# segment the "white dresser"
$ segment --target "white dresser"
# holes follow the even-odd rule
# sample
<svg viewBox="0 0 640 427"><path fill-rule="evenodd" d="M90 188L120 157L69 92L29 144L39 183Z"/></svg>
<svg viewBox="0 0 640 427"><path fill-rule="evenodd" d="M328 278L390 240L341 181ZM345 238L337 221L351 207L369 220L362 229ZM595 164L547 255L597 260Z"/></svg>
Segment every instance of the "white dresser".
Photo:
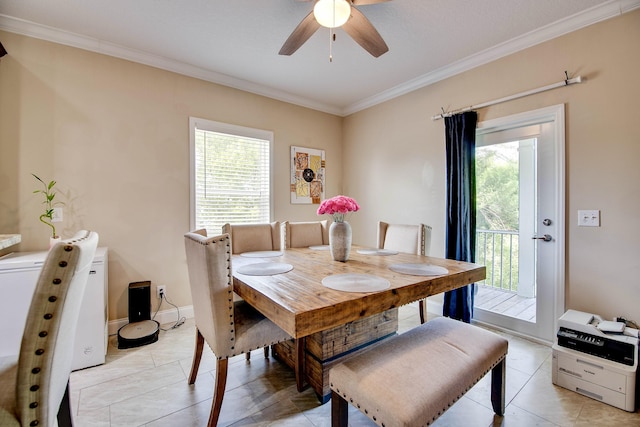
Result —
<svg viewBox="0 0 640 427"><path fill-rule="evenodd" d="M16 252L0 257L0 328L0 357L19 354L20 346L27 315L38 277L47 253L48 252ZM76 336L72 369L76 370L105 363L108 340L108 248L97 248L89 276L81 310Z"/></svg>

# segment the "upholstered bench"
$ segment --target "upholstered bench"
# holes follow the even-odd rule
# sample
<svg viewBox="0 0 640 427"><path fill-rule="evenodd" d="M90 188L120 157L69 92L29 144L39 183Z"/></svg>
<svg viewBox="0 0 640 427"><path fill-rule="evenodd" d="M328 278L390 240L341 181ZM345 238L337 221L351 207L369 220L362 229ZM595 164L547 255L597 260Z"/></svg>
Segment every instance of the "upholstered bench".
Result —
<svg viewBox="0 0 640 427"><path fill-rule="evenodd" d="M333 367L330 372L330 385L332 392L332 426L346 427L348 422L348 403L352 404L377 424L384 427L407 426L427 426L439 417L455 402L490 371L492 371L491 400L494 412L503 416L505 403L505 359L508 347L507 340L487 330L441 316L402 334L392 337L378 345Z"/></svg>

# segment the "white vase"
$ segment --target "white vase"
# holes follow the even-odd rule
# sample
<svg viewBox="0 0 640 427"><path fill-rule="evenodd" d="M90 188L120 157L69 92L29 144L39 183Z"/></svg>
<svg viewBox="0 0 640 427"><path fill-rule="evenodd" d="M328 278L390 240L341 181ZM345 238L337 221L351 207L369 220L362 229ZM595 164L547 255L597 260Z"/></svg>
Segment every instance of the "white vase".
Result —
<svg viewBox="0 0 640 427"><path fill-rule="evenodd" d="M350 252L352 240L352 232L350 224L347 222L333 222L329 229L329 237L330 251L334 260L342 262L346 262L348 260Z"/></svg>
<svg viewBox="0 0 640 427"><path fill-rule="evenodd" d="M61 237L59 236L55 237L50 237L49 244L49 250L56 244L61 241Z"/></svg>

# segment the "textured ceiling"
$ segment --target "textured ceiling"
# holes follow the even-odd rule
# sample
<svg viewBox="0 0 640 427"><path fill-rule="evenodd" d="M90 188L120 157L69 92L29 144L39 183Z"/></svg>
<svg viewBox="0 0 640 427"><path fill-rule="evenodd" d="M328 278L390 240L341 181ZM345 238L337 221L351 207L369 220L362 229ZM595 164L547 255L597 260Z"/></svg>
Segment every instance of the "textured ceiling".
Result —
<svg viewBox="0 0 640 427"><path fill-rule="evenodd" d="M312 9L313 2L288 0L0 0L0 29L28 35L132 60L336 114L345 115L400 94L565 33L639 7L640 0L399 0L358 7L387 42L390 51L378 58L372 57L341 30L337 30L337 39L333 45L333 62L329 62L329 31L322 27L293 56L279 56L278 51L293 29Z"/></svg>

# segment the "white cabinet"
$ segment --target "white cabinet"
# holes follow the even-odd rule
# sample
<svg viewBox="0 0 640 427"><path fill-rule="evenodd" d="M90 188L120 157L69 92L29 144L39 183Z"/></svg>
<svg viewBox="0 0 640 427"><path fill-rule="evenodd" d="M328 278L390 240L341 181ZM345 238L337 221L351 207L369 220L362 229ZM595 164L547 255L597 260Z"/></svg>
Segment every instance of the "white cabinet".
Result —
<svg viewBox="0 0 640 427"><path fill-rule="evenodd" d="M28 311L40 271L47 255L46 252L16 252L0 257L0 324L0 357L19 354L20 345ZM72 369L76 370L105 363L108 341L108 249L103 247L97 248L90 272L80 313L76 336Z"/></svg>

